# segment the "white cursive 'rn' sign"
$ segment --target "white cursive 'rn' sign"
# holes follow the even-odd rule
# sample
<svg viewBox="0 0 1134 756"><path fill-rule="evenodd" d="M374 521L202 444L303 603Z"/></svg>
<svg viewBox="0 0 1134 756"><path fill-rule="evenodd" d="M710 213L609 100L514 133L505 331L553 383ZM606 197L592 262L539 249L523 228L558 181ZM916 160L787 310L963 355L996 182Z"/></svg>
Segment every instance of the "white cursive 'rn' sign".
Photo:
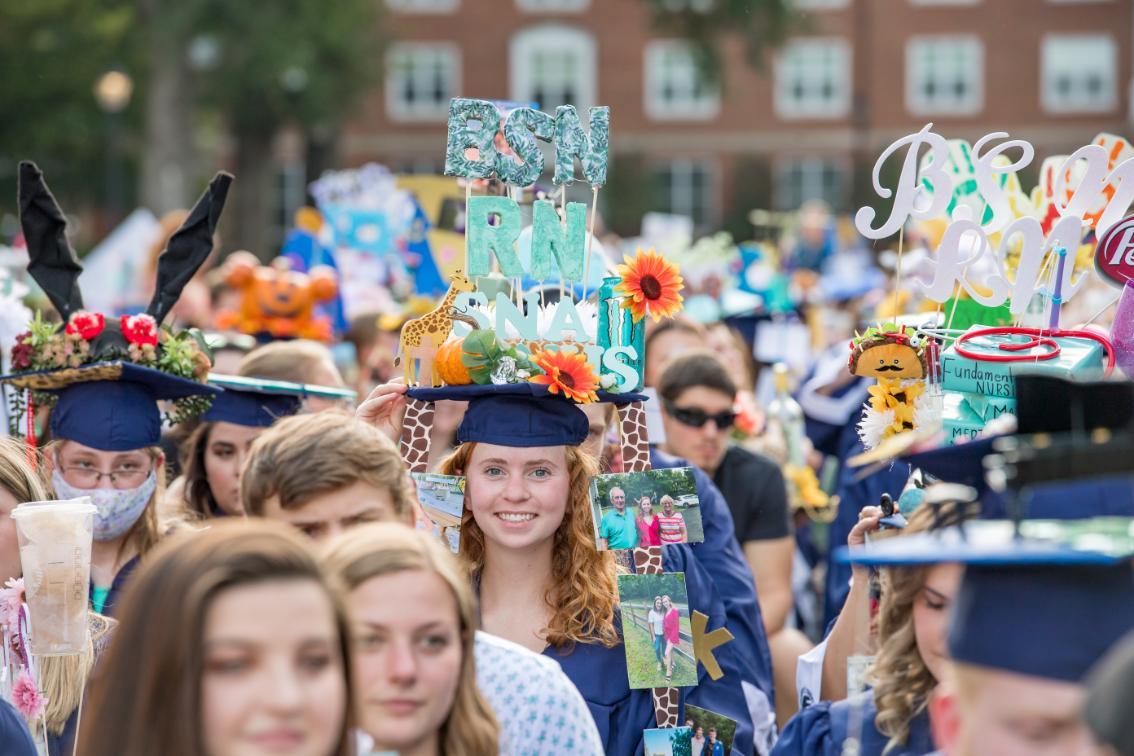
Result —
<svg viewBox="0 0 1134 756"><path fill-rule="evenodd" d="M1054 281L1040 281L1045 255L1061 245L1073 254L1082 242L1084 225L1093 225L1099 236L1122 218L1134 197L1134 157L1114 164L1108 151L1099 144L1085 145L1066 158L1055 176L1053 196L1058 217L1045 235L1040 219L1028 215L1018 217L1008 188L1019 186L1014 174L1031 163L1035 153L1031 144L1000 131L984 136L971 147L971 178L985 210L977 219L971 205L955 203L957 171L950 166L950 142L932 130L932 123L890 144L875 164L872 176L874 191L884 199L894 198L888 218L880 222L873 207L861 207L854 217L857 231L871 240L893 236L910 219L927 220L944 216L952 205L951 220L937 248L933 281L921 287L928 298L941 303L951 297L958 282L973 299L991 308L1009 302L1012 314L1022 315L1036 292L1054 289ZM893 189L880 185L880 174L885 161L905 149L898 185ZM1073 279L1073 265L1066 265L1061 298L1067 302L1084 285L1086 272ZM1018 244L1021 253L1014 281L1009 280L1004 263L1008 249ZM992 272L979 282L968 279L968 269L988 270L982 259L990 260ZM999 234L999 242L995 249L989 237ZM1015 160L1005 153L1018 149ZM1056 265L1047 266L1053 279Z"/></svg>

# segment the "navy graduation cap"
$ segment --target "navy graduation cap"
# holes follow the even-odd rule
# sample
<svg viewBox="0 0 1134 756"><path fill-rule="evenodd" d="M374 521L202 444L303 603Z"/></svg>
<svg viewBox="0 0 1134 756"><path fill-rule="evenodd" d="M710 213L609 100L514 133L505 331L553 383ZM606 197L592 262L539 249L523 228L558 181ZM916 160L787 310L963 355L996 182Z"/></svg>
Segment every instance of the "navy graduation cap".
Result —
<svg viewBox="0 0 1134 756"><path fill-rule="evenodd" d="M1134 518L1095 518L1087 520L980 521L932 533L897 537L859 547L841 549L836 558L856 564L892 567L961 563L967 567L953 608L949 636L949 648L953 661L1043 678L1078 683L1105 652L1134 626L1134 573L1131 558L1134 553Z"/></svg>
<svg viewBox="0 0 1134 756"><path fill-rule="evenodd" d="M209 374L209 384L224 391L214 399L210 408L200 418L207 422L225 422L248 427L268 427L280 418L298 413L303 399L309 396L351 400L357 396L353 390L250 377Z"/></svg>
<svg viewBox="0 0 1134 756"><path fill-rule="evenodd" d="M155 292L145 313L115 318L84 310L78 281L82 267L66 236L66 219L36 164L24 161L19 168L20 221L29 251L28 270L64 321L62 325L44 321L39 313L13 348L11 358L13 373L0 377L0 381L31 392L38 402L54 404L49 425L54 438L69 439L104 451L125 451L158 444L161 432L160 400L174 401L174 420L190 418L208 407L209 398L220 391L203 383L211 360L192 333L173 334L161 327L186 285L212 251L214 234L233 177L218 172L158 259Z"/></svg>
<svg viewBox="0 0 1134 756"><path fill-rule="evenodd" d="M468 407L457 432L458 443L479 442L514 447L575 446L586 440L589 430L588 418L572 400L550 394L546 386L532 383L471 385L430 388L411 388L407 390L407 397L428 402L443 400L469 401ZM645 396L635 393L614 394L600 391L597 395L600 402L627 404L644 400Z"/></svg>

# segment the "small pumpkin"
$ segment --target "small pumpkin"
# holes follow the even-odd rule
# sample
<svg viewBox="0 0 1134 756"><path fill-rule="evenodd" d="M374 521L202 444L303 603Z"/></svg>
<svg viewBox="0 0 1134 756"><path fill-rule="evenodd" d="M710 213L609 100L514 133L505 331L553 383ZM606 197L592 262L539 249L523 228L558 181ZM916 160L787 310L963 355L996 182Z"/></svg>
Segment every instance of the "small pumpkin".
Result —
<svg viewBox="0 0 1134 756"><path fill-rule="evenodd" d="M434 361L439 376L446 385L467 385L473 382L468 370L461 359L462 353L463 339L453 339L443 343L436 353Z"/></svg>

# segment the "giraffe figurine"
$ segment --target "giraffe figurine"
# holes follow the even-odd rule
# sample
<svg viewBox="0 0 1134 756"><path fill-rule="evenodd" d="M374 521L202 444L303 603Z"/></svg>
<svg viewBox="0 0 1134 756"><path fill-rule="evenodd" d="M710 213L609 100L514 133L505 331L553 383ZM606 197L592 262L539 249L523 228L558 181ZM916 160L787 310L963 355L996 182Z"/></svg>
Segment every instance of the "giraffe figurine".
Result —
<svg viewBox="0 0 1134 756"><path fill-rule="evenodd" d="M404 380L407 386L418 386L426 362L429 362L430 386L437 386L440 382L437 372L433 366L431 357L450 335L454 318L452 312L457 295L461 292L473 292L475 287L460 269L453 274L450 286L442 302L429 313L406 322L400 333L398 356L395 360L395 366L402 362ZM427 350L430 357L422 360L421 369L415 369L416 358L420 355L422 349Z"/></svg>

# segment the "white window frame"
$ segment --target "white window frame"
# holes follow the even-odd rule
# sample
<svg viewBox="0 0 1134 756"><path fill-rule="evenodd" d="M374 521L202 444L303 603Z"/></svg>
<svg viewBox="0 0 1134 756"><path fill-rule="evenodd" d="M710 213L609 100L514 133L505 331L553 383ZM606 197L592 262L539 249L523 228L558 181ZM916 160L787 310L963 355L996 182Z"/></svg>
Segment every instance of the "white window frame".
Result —
<svg viewBox="0 0 1134 756"><path fill-rule="evenodd" d="M847 7L850 0L793 0L792 4L796 10L829 10Z"/></svg>
<svg viewBox="0 0 1134 756"><path fill-rule="evenodd" d="M531 53L544 50L569 49L578 54L579 68L575 102L558 104L570 104L575 106L582 120L587 121L589 109L597 103L597 45L593 36L587 31L571 26L560 24L542 24L525 28L514 34L509 43L509 81L510 99L519 102L533 102L533 67L529 65ZM538 106L545 112L554 114L554 107L541 101Z"/></svg>
<svg viewBox="0 0 1134 756"><path fill-rule="evenodd" d="M808 37L790 41L777 54L774 66L774 105L776 114L783 119L834 119L846 117L850 113L852 94L852 51L850 43L846 39L838 37ZM835 95L829 102L809 102L807 97L800 101L791 94L794 82L789 76L789 58L796 54L808 58L817 54L821 47L826 55L830 50L844 59L834 69L836 77L832 82Z"/></svg>
<svg viewBox="0 0 1134 756"><path fill-rule="evenodd" d="M702 230L714 226L720 218L719 171L716 162L710 158L699 158L677 157L655 163L655 174L667 169L673 175L675 167L688 170L691 175L693 169L702 169L705 175L703 204L704 208L703 217L699 220L691 215L685 215L693 221L695 229ZM667 188L668 194L665 198L666 213L684 215L683 208L675 207L673 180ZM687 204L691 207L696 198ZM691 194L687 189L686 194Z"/></svg>
<svg viewBox="0 0 1134 756"><path fill-rule="evenodd" d="M645 111L648 117L661 121L684 120L707 120L715 118L720 113L720 86L714 82L704 82L705 94L699 98L687 97L666 102L660 95L660 89L665 83L662 76L663 60L672 54L687 55L689 68L680 72L693 80L703 75L696 68L692 44L681 40L651 40L645 47L643 53L644 77L643 98Z"/></svg>
<svg viewBox="0 0 1134 756"><path fill-rule="evenodd" d="M936 115L951 116L971 116L981 112L984 106L985 52L982 40L974 35L921 35L908 38L905 49L905 102L907 110L912 114L918 116ZM920 46L930 44L961 44L971 46L970 52L975 62L976 75L973 80L968 102L957 105L952 104L944 105L926 101L922 95L921 81L915 75L918 71L917 52Z"/></svg>
<svg viewBox="0 0 1134 756"><path fill-rule="evenodd" d="M784 194L788 185L786 174L788 170L801 165L820 167L833 166L838 174L838 197L833 199L823 196L802 199L798 202L786 202L781 194L774 197L776 209L794 211L805 202L815 199L820 199L831 205L833 212L841 212L847 203L848 182L850 178L850 166L847 160L836 157L817 155L796 155L781 158L775 162L775 184Z"/></svg>
<svg viewBox="0 0 1134 756"><path fill-rule="evenodd" d="M391 45L386 54L385 93L386 112L390 120L400 122L431 122L447 120L450 98L460 95L461 87L461 78L462 68L460 47L454 44L443 42L399 42ZM433 107L409 106L401 99L399 85L401 81L395 60L399 55L416 52L440 54L449 57L449 97L444 98Z"/></svg>
<svg viewBox="0 0 1134 756"><path fill-rule="evenodd" d="M1118 62L1118 46L1113 36L1109 34L1072 33L1074 34L1046 34L1041 41L1040 64L1040 100L1044 112L1051 114L1071 114L1108 113L1114 111L1118 105L1119 69ZM1052 45L1066 42L1087 42L1109 46L1110 60L1110 73L1109 90L1104 92L1105 98L1097 104L1081 104L1060 102L1048 88L1048 58Z"/></svg>
<svg viewBox="0 0 1134 756"><path fill-rule="evenodd" d="M591 0L516 0L517 9L530 13L576 13L585 11L589 8Z"/></svg>
<svg viewBox="0 0 1134 756"><path fill-rule="evenodd" d="M386 0L387 6L392 12L406 14L442 14L454 12L458 8L460 0Z"/></svg>

